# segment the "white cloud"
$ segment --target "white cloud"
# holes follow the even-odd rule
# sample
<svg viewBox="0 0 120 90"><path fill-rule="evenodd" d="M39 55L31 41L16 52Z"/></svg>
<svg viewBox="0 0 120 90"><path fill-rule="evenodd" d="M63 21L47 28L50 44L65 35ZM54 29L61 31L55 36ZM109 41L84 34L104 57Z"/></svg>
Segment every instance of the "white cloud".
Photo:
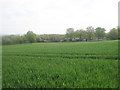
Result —
<svg viewBox="0 0 120 90"><path fill-rule="evenodd" d="M118 14L118 1L120 0L3 0L1 1L2 5L2 10L0 13L1 15L2 13L2 33L5 34L23 34L27 32L28 30L32 30L34 32L38 34L50 33L61 33L61 34L65 33L67 28L71 27L75 29L75 30L78 29L82 28L86 30L87 26L94 26L95 28L99 26L106 28L108 30L112 28L117 26Z"/></svg>

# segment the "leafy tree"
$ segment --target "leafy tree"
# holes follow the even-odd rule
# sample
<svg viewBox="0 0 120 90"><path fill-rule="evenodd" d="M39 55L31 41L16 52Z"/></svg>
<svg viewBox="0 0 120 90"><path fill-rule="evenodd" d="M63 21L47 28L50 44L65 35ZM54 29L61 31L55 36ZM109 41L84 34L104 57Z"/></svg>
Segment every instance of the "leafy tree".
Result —
<svg viewBox="0 0 120 90"><path fill-rule="evenodd" d="M7 36L2 36L2 43L3 45L12 44L17 44L24 43L23 40L22 36L16 35L5 35Z"/></svg>
<svg viewBox="0 0 120 90"><path fill-rule="evenodd" d="M22 42L25 43L27 42L27 39L25 34L23 35L22 35L21 39L22 37Z"/></svg>
<svg viewBox="0 0 120 90"><path fill-rule="evenodd" d="M105 31L107 31L103 28L99 27L95 29L95 34L98 39L99 41L99 39L103 39L105 35Z"/></svg>
<svg viewBox="0 0 120 90"><path fill-rule="evenodd" d="M67 40L68 38L71 42L72 41L74 33L74 29L72 28L68 28L66 32L66 33Z"/></svg>
<svg viewBox="0 0 120 90"><path fill-rule="evenodd" d="M36 33L35 35L32 31L28 31L26 35L27 40L31 43L35 42L36 40Z"/></svg>
<svg viewBox="0 0 120 90"><path fill-rule="evenodd" d="M108 38L111 40L117 40L118 38L118 29L114 28L109 31L111 32L108 32Z"/></svg>
<svg viewBox="0 0 120 90"><path fill-rule="evenodd" d="M78 30L76 32L76 37L80 39L78 40L81 41L86 38L86 31L85 31L82 29Z"/></svg>
<svg viewBox="0 0 120 90"><path fill-rule="evenodd" d="M94 28L91 26L90 26L86 28L87 38L89 40L93 40L93 39L95 35Z"/></svg>
<svg viewBox="0 0 120 90"><path fill-rule="evenodd" d="M41 39L40 35L37 35L36 37L36 41L39 42L41 41Z"/></svg>
<svg viewBox="0 0 120 90"><path fill-rule="evenodd" d="M5 35L7 36L2 36L2 43L3 45L12 44L11 40L10 40L9 36Z"/></svg>

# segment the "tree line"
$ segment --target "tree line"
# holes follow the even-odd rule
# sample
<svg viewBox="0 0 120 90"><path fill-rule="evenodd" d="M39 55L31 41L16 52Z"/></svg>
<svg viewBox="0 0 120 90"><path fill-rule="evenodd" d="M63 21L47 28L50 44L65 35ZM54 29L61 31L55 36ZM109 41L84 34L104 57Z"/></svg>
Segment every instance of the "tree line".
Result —
<svg viewBox="0 0 120 90"><path fill-rule="evenodd" d="M118 30L117 28L113 28L108 32L106 34L105 30L106 32L105 28L98 27L94 29L94 27L90 26L85 29L87 30L80 29L75 31L73 28L69 28L66 30L66 34L46 34L38 35L32 32L33 31L28 31L26 34L22 35L6 35L2 36L2 45L17 44L28 43L43 42L74 42L87 41L108 40L117 40L119 38L118 35Z"/></svg>

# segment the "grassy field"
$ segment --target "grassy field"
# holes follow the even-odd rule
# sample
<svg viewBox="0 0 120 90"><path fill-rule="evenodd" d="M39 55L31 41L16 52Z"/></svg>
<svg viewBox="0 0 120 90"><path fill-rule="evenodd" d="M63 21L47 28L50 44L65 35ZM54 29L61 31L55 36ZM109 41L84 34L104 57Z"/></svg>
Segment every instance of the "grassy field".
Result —
<svg viewBox="0 0 120 90"><path fill-rule="evenodd" d="M2 51L3 51L2 62L2 78L3 82L2 83L3 88L17 88L21 87L26 88L36 88L34 87L41 88L45 88L43 87L52 88L65 88L63 87L72 88L117 88L118 86L118 41L104 41L102 42L84 42L64 43L39 43L27 44L9 45L3 46Z"/></svg>

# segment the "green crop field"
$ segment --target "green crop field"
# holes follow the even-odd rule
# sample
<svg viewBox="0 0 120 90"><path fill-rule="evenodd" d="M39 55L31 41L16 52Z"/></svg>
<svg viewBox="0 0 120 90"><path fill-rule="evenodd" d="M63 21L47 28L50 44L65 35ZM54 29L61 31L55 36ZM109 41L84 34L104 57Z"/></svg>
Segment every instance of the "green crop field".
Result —
<svg viewBox="0 0 120 90"><path fill-rule="evenodd" d="M118 86L118 41L103 41L101 42L78 42L70 43L72 42L62 43L38 43L26 44L10 45L6 45L2 47L2 84L3 88L21 88L19 87L26 88L45 88L43 87L52 88L117 88Z"/></svg>

